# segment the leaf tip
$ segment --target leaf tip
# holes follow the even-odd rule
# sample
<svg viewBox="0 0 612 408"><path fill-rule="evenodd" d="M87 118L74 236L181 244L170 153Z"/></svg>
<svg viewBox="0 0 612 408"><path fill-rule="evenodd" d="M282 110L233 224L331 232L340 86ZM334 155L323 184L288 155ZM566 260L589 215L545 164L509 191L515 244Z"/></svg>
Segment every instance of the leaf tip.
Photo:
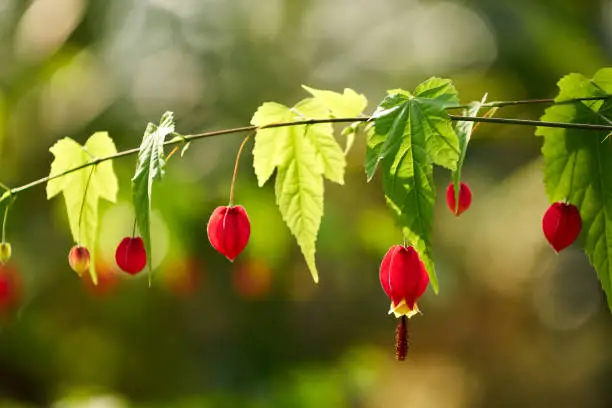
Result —
<svg viewBox="0 0 612 408"><path fill-rule="evenodd" d="M319 277L317 272L315 271L313 272L311 272L312 277L315 284L318 284L319 282Z"/></svg>

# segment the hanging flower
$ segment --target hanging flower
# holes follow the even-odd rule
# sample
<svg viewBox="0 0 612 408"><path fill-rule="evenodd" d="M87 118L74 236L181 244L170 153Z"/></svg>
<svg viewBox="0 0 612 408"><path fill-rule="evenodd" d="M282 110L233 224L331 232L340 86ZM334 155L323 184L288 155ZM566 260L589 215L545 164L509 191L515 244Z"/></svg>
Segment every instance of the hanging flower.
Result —
<svg viewBox="0 0 612 408"><path fill-rule="evenodd" d="M548 208L543 217L542 222L542 227L545 237L556 252L560 251L572 244L580 235L582 224L580 213L577 207L572 204L561 202L555 202Z"/></svg>
<svg viewBox="0 0 612 408"><path fill-rule="evenodd" d="M220 206L215 209L212 214L207 225L207 232L210 243L217 251L226 256L227 259L233 262L236 257L243 251L249 241L250 233L250 222L244 206L236 205L238 206Z"/></svg>
<svg viewBox="0 0 612 408"><path fill-rule="evenodd" d="M396 245L391 247L383 259L380 267L379 276L383 290L391 300L391 305L389 314L393 313L396 317L400 318L396 331L396 358L400 361L405 360L408 349L408 332L407 319L418 313L417 301L426 289L429 282L429 277L424 265L415 249L411 246Z"/></svg>
<svg viewBox="0 0 612 408"><path fill-rule="evenodd" d="M391 247L384 257L381 264L379 275L382 287L391 300L391 307L389 313L393 313L397 317L404 316L411 317L419 312L417 301L426 289L429 282L429 277L424 265L415 249L411 246L396 245Z"/></svg>

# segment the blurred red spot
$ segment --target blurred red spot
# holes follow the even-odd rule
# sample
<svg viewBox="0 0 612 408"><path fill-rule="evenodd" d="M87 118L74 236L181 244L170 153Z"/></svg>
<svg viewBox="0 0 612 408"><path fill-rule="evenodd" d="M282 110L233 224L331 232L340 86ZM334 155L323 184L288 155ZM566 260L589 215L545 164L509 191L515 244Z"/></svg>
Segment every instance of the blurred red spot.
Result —
<svg viewBox="0 0 612 408"><path fill-rule="evenodd" d="M19 306L23 297L23 287L21 278L16 267L12 265L0 265L0 314L5 315L16 310Z"/></svg>
<svg viewBox="0 0 612 408"><path fill-rule="evenodd" d="M260 299L264 297L270 292L272 280L272 272L269 266L263 260L255 259L251 259L234 267L233 279L233 283L236 290L244 297L250 299Z"/></svg>
<svg viewBox="0 0 612 408"><path fill-rule="evenodd" d="M100 260L96 260L96 270L98 279L98 283L96 286L93 282L90 274L88 273L84 274L83 279L84 286L88 293L92 295L101 297L111 295L117 291L120 279L117 269L103 261Z"/></svg>
<svg viewBox="0 0 612 408"><path fill-rule="evenodd" d="M179 297L188 297L196 292L204 277L204 267L202 263L196 259L192 258L185 258L168 261L163 268L161 279L162 279L165 288Z"/></svg>

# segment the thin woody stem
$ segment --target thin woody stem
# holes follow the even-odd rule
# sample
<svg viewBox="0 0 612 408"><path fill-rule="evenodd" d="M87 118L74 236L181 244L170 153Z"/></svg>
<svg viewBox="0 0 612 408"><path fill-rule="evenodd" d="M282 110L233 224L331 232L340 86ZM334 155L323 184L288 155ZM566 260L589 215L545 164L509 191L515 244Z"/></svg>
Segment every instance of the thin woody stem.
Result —
<svg viewBox="0 0 612 408"><path fill-rule="evenodd" d="M230 188L229 206L232 207L234 203L234 191L239 165L240 158L243 150L246 144L250 138L255 132L253 131L246 136L241 144L237 153L234 169L232 180Z"/></svg>
<svg viewBox="0 0 612 408"><path fill-rule="evenodd" d="M180 146L174 146L174 147L168 155L166 156L165 161L168 162L171 157L178 151L179 147Z"/></svg>
<svg viewBox="0 0 612 408"><path fill-rule="evenodd" d="M170 140L165 142L164 146L223 135L257 131L258 129L273 128L330 123L340 123L367 122L373 119L372 117L348 117L346 118L337 118L315 119L287 122L275 123L262 126L246 126L188 135L180 140ZM508 124L516 125L574 129L612 132L612 125L555 122L507 118L485 117L475 117L455 115L448 115L452 121L467 121L485 123ZM133 155L139 153L139 148L133 148L110 155L97 158L87 163L75 167L54 175L44 177L6 191L0 198L0 202L4 201L14 195L52 180L103 162ZM559 102L555 102L551 99L547 99L524 101L510 101L492 102L482 105L491 107L496 106L505 106L513 104L534 103L552 103L559 104L573 102L580 100L599 100L612 98L612 94L600 97L583 98ZM447 109L460 108L464 106L454 106Z"/></svg>
<svg viewBox="0 0 612 408"><path fill-rule="evenodd" d="M557 105L568 104L576 102L585 101L594 101L612 99L612 95L603 95L599 96L587 97L579 98L575 98L559 101L552 98L536 99L523 100L505 101L493 101L485 103L480 106L484 107L501 107L521 105L540 104L553 104ZM459 105L447 107L447 109L461 109L468 108L468 105Z"/></svg>

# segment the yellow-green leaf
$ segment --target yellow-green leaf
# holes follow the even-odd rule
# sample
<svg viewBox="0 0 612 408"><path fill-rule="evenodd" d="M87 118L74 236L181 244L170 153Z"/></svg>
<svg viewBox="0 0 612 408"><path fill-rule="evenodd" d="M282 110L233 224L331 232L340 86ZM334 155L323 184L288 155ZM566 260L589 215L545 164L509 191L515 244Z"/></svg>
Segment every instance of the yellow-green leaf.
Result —
<svg viewBox="0 0 612 408"><path fill-rule="evenodd" d="M263 186L273 173L276 167L285 166L287 161L287 153L289 150L288 142L293 131L291 127L281 127L279 128L261 129L257 131L253 152L254 160L253 164L259 187ZM257 109L251 121L252 125L261 126L275 123L290 122L295 120L296 115L285 106L274 102L266 102Z"/></svg>
<svg viewBox="0 0 612 408"><path fill-rule="evenodd" d="M333 117L353 117L361 114L367 105L367 99L363 94L359 94L350 88L345 88L343 94L328 90L320 90L301 85L304 89L314 96L317 101L330 110Z"/></svg>
<svg viewBox="0 0 612 408"><path fill-rule="evenodd" d="M115 203L118 190L118 183L113 168L112 161L108 160L96 165L92 165L51 180L46 184L47 198L50 199L60 193L64 195L71 232L75 242L88 248L91 254L90 273L93 282L97 284L97 277L95 269L95 256L98 225L98 200L101 198ZM98 158L114 154L117 152L113 142L106 132L99 132L92 135L83 146L69 138L62 139L55 143L50 149L55 158L51 166L50 176L59 175L69 170L89 163Z"/></svg>
<svg viewBox="0 0 612 408"><path fill-rule="evenodd" d="M315 124L261 129L257 131L253 153L255 171L261 187L277 169L277 174L275 186L276 198L282 217L295 237L301 249L314 281L318 283L318 274L315 262L315 245L323 211L323 176L342 184L346 164L343 152L333 136L333 128L328 124ZM263 126L274 123L300 121L298 120L330 118L328 111L319 103L310 98L302 101L291 109L278 103L263 103L253 117L251 123L257 126Z"/></svg>
<svg viewBox="0 0 612 408"><path fill-rule="evenodd" d="M344 175L346 164L345 154L335 139L333 133L333 126L329 123L310 125L306 134L316 151L317 159L322 162L324 169L324 176L328 179L339 184L344 184ZM303 119L320 119L329 118L329 114L325 108L313 98L307 98L298 103L292 110L296 113Z"/></svg>

